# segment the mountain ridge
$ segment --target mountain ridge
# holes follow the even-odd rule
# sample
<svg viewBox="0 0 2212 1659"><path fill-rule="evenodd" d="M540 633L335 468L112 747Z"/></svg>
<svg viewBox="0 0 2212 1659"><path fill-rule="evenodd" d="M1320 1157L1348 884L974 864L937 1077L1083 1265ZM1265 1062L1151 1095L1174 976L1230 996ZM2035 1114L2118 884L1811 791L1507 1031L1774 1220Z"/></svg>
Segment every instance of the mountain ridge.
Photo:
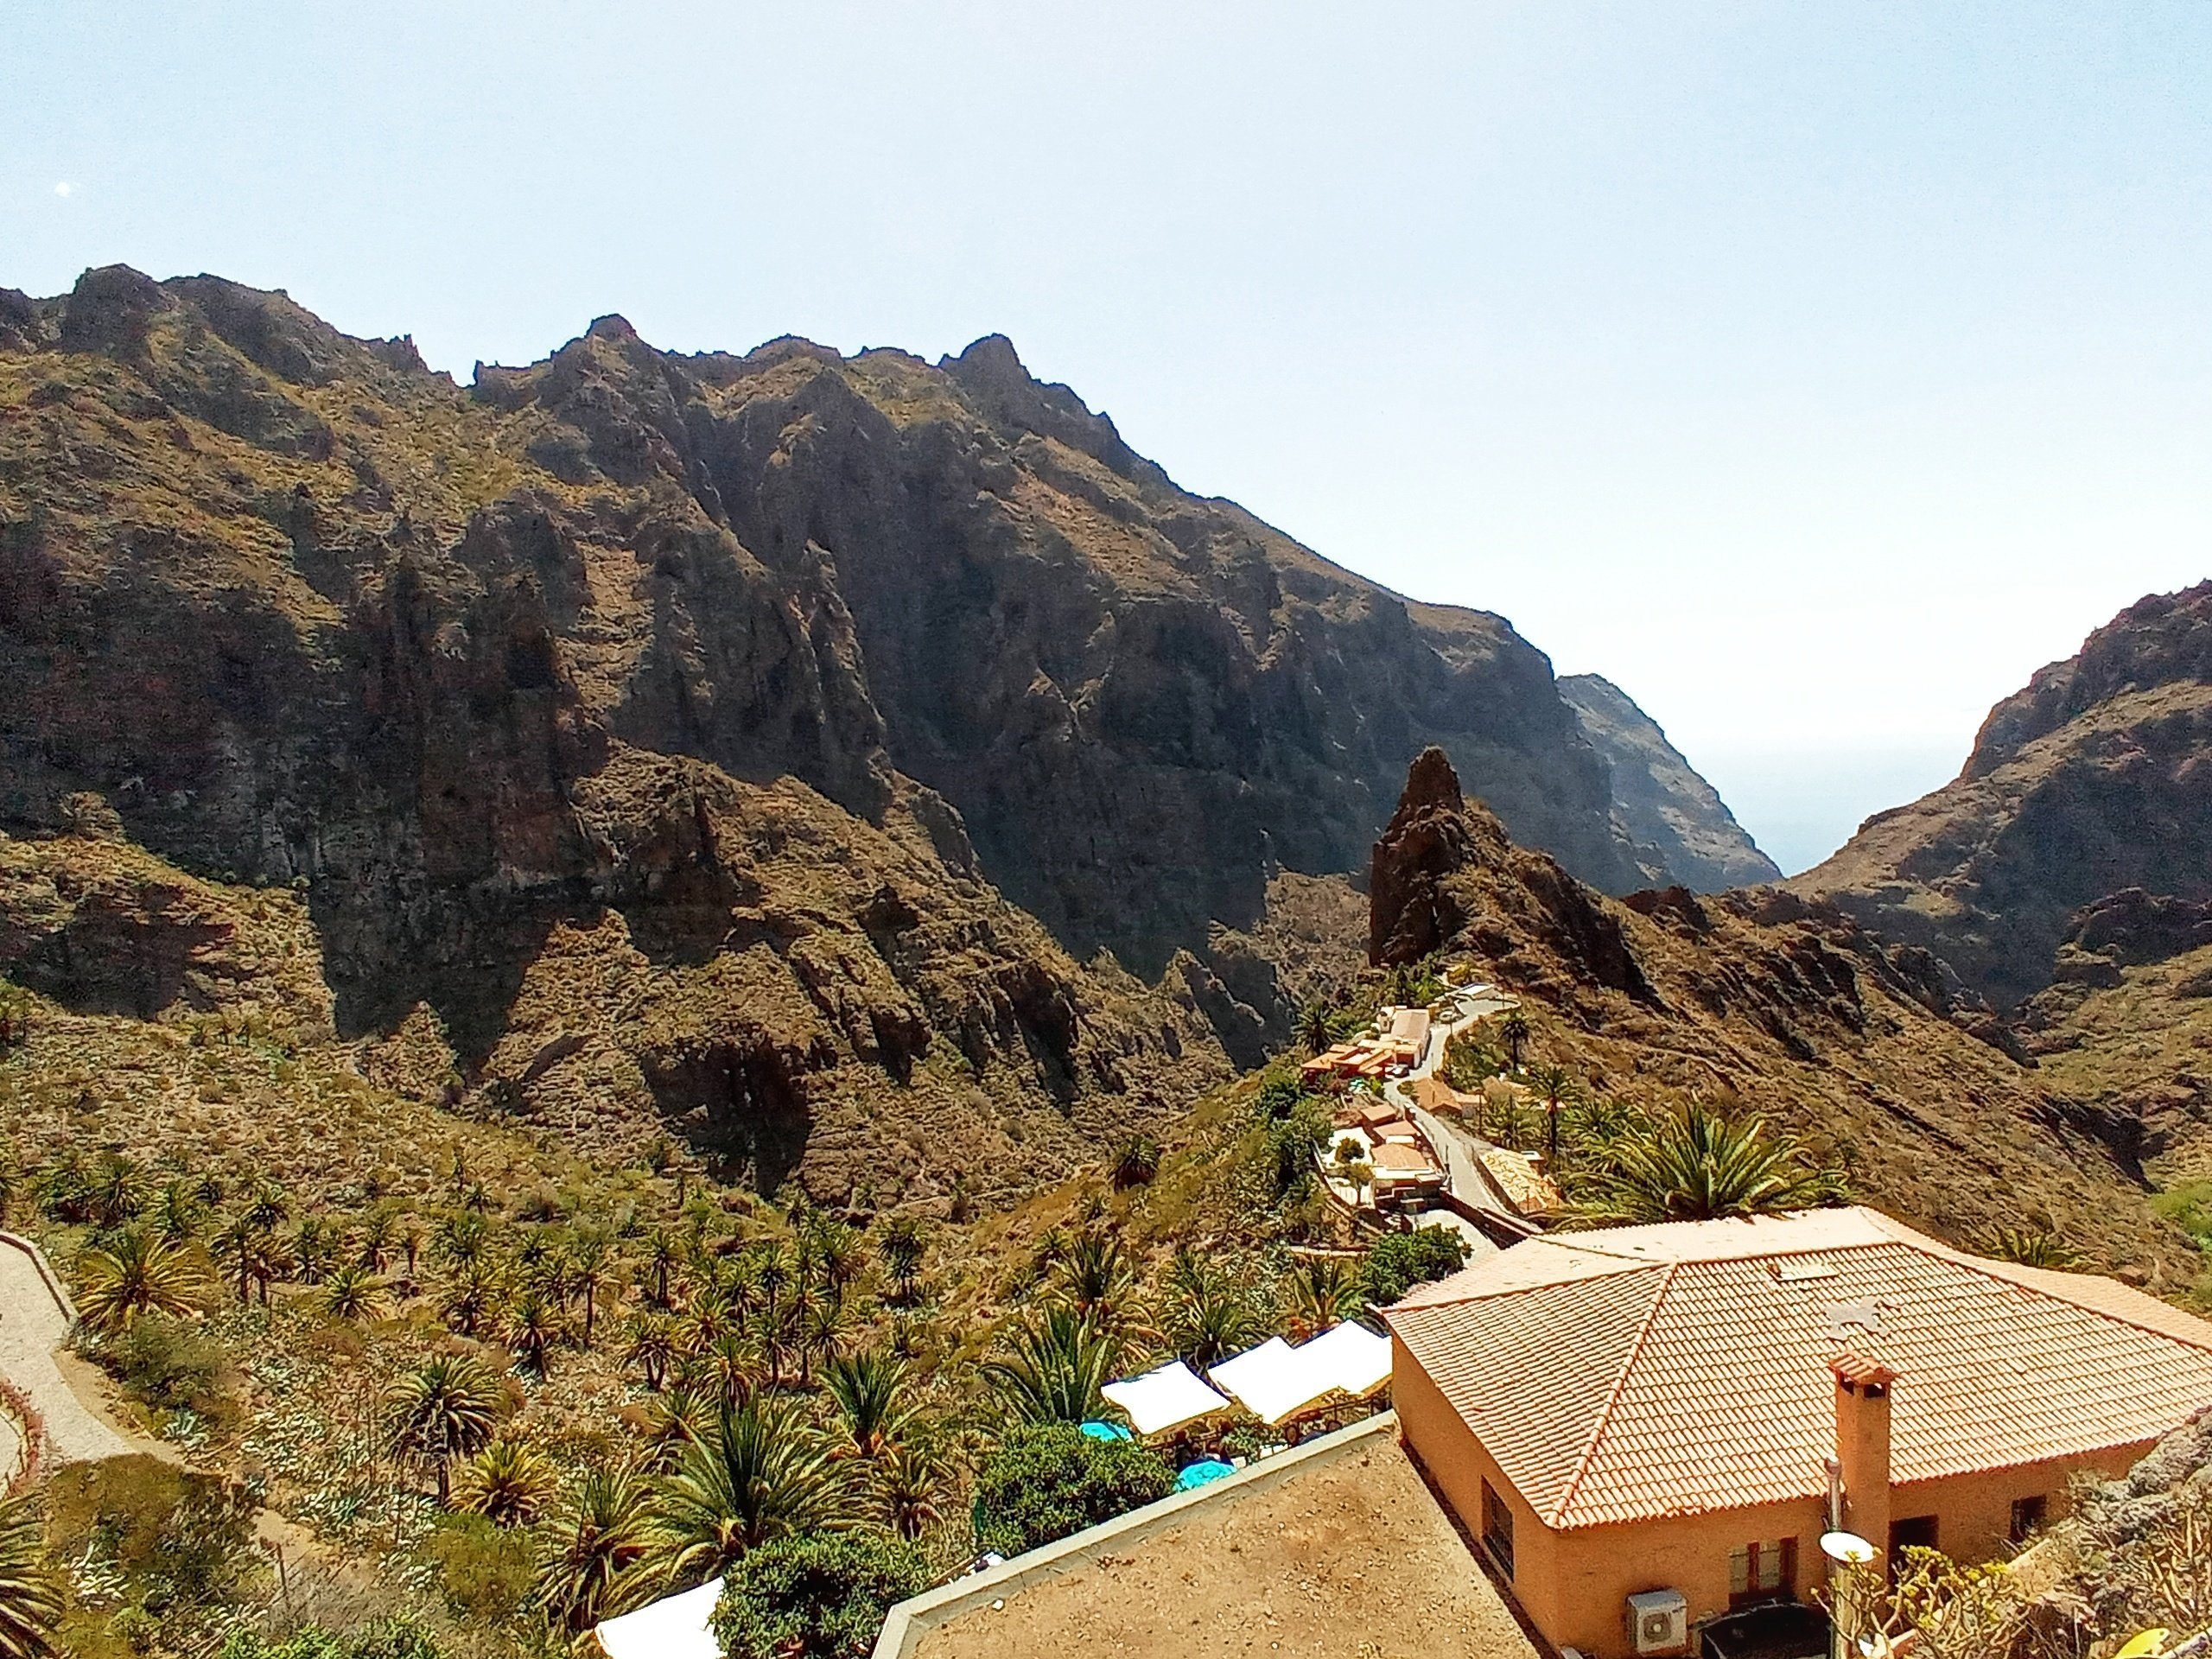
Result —
<svg viewBox="0 0 2212 1659"><path fill-rule="evenodd" d="M0 296L0 829L21 838L112 833L192 876L302 892L345 1037L434 1028L469 1099L567 1121L594 1096L618 1103L632 1141L661 1121L765 1178L796 1166L789 1141L841 1096L866 1107L826 1183L850 1185L911 1089L933 1090L943 1152L912 1179L1004 1153L999 1129L1043 1108L1119 1133L1281 1039L1295 995L1266 954L1271 894L1357 868L1413 752L1443 740L1515 829L1605 886L1640 886L1646 874L1613 818L1610 779L1537 650L1490 613L1415 605L1325 560L1230 504L1185 495L1067 388L1039 385L998 336L933 366L899 351L839 353L787 338L738 356L658 353L612 315L535 365L482 367L470 389L426 369L409 341L350 340L283 297L204 276L163 282L108 266L53 300Z"/></svg>

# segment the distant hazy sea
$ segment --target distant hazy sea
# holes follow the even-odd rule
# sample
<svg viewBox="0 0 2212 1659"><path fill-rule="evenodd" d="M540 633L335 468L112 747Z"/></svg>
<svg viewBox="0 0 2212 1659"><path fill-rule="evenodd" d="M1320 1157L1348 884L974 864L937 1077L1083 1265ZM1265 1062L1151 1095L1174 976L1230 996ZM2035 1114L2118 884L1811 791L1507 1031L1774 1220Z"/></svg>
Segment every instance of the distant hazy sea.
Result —
<svg viewBox="0 0 2212 1659"><path fill-rule="evenodd" d="M1760 847L1788 874L1797 874L1821 861L1851 836L1867 816L1913 800L1954 779L1963 763L1968 743L1955 746L1746 751L1689 756Z"/></svg>

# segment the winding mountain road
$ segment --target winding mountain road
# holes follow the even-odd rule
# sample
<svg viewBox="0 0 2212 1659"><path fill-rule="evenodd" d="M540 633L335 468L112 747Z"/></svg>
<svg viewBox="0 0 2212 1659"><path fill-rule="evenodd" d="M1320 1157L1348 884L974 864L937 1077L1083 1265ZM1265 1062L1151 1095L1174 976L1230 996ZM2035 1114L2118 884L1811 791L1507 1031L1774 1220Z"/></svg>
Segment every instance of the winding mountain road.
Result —
<svg viewBox="0 0 2212 1659"><path fill-rule="evenodd" d="M128 1455L135 1448L76 1392L64 1374L57 1357L75 1321L74 1309L36 1247L12 1234L0 1233L0 1376L22 1392L44 1421L47 1465ZM17 1465L22 1446L11 1420L5 1429L10 1444L0 1449L0 1466L12 1471Z"/></svg>

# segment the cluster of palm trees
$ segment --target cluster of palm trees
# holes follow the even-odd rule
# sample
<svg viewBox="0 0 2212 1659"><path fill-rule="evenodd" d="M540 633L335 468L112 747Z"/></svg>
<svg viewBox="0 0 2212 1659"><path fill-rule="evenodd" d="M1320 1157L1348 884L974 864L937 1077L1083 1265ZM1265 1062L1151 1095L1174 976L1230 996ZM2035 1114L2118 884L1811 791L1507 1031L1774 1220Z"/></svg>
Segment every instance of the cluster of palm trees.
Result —
<svg viewBox="0 0 2212 1659"><path fill-rule="evenodd" d="M1295 1258L1287 1274L1278 1279L1258 1262L1187 1244L1179 1247L1155 1282L1147 1287L1120 1241L1099 1228L1055 1230L1040 1241L1037 1258L1043 1279L1036 1306L1004 1322L980 1371L1007 1421L1026 1425L1078 1424L1114 1415L1102 1392L1107 1382L1173 1357L1201 1369L1213 1365L1265 1339L1286 1321L1303 1338L1364 1312L1354 1256L1315 1252Z"/></svg>
<svg viewBox="0 0 2212 1659"><path fill-rule="evenodd" d="M724 1572L760 1543L785 1535L873 1529L912 1541L938 1524L949 1477L945 1425L925 1412L913 1361L892 1341L855 1346L864 1282L874 1268L893 1305L913 1302L925 1249L917 1227L895 1218L877 1230L871 1251L854 1228L816 1211L797 1211L787 1234L744 1239L720 1233L696 1211L685 1228L644 1233L633 1255L613 1263L595 1243L609 1236L577 1230L537 1254L528 1243L494 1260L488 1233L465 1207L436 1227L429 1248L444 1276L435 1300L457 1336L495 1332L524 1370L545 1369L556 1340L591 1344L600 1286L618 1270L638 1305L622 1324L623 1357L651 1391L639 1453L563 1484L559 1469L505 1420L507 1394L494 1368L474 1351L434 1356L398 1378L385 1401L385 1446L397 1465L434 1482L438 1503L531 1535L540 1599L552 1623L572 1635L652 1595Z"/></svg>

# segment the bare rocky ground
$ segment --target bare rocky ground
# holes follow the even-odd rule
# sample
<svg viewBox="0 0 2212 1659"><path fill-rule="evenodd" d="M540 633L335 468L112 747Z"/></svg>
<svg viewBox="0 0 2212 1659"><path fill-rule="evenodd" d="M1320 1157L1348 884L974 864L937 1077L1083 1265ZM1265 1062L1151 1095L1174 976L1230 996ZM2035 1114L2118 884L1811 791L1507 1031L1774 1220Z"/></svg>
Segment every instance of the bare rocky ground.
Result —
<svg viewBox="0 0 2212 1659"><path fill-rule="evenodd" d="M1394 1440L1322 1464L1274 1487L1201 1511L1199 1518L1007 1600L1002 1610L980 1609L928 1634L915 1650L918 1659L1017 1659L1070 1651L1121 1659L1199 1659L1199 1656L1274 1654L1317 1659L1535 1659L1535 1649Z"/></svg>

